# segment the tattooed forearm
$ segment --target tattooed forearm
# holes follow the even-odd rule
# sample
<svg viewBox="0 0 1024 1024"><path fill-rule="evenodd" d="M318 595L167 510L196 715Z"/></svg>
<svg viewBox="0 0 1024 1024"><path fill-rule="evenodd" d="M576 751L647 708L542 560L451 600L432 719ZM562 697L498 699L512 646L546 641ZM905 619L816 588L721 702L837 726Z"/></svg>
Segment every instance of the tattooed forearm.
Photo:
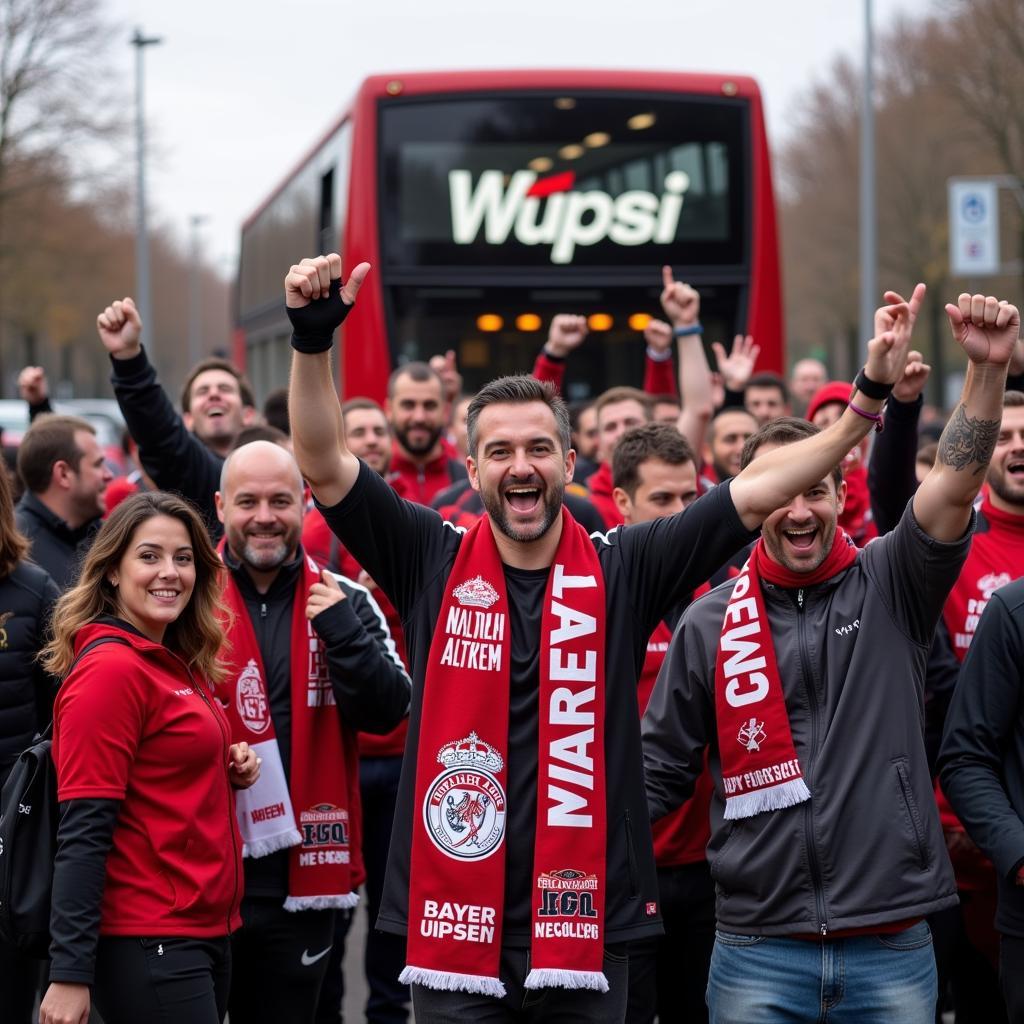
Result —
<svg viewBox="0 0 1024 1024"><path fill-rule="evenodd" d="M967 416L964 405L960 404L948 422L940 438L937 461L959 471L975 465L975 475L979 474L985 470L993 453L1000 427L1000 420L986 420Z"/></svg>

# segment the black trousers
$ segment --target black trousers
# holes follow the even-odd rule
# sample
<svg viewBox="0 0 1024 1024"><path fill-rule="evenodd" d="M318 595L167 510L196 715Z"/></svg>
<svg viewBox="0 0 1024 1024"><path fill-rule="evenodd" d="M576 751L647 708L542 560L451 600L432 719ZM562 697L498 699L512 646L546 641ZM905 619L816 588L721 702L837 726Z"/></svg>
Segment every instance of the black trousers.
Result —
<svg viewBox="0 0 1024 1024"><path fill-rule="evenodd" d="M707 1024L708 1012L705 999L715 935L715 897L714 886L706 861L658 870L660 906L665 928L665 936L629 944L629 998L626 1024L653 1024L656 1015L660 1024Z"/></svg>
<svg viewBox="0 0 1024 1024"><path fill-rule="evenodd" d="M382 897L402 760L401 756L363 758L360 763L360 781L363 822L362 850L366 870L365 901L368 924L365 948L365 973L369 988L364 1018L367 1024L406 1024L409 1014L410 989L397 981L405 965L406 942L404 936L377 931L376 921ZM342 962L352 915L339 913L337 917L334 948L328 958L329 964L317 1011L316 1024L338 1024L344 993ZM361 905L354 912L363 913Z"/></svg>
<svg viewBox="0 0 1024 1024"><path fill-rule="evenodd" d="M1000 942L1000 981L1010 1024L1024 1024L1024 938L1002 935Z"/></svg>
<svg viewBox="0 0 1024 1024"><path fill-rule="evenodd" d="M231 971L231 941L226 937L216 939L109 937L99 939L92 999L106 1024L220 1024L227 1008Z"/></svg>
<svg viewBox="0 0 1024 1024"><path fill-rule="evenodd" d="M312 1024L334 937L335 910L289 912L284 909L282 898L245 897L241 909L243 927L232 936L233 971L229 1003L231 1020L247 1024Z"/></svg>
<svg viewBox="0 0 1024 1024"><path fill-rule="evenodd" d="M603 968L610 991L550 989L527 990L522 986L530 970L530 950L505 947L501 950L499 975L506 988L506 997L500 998L462 992L437 991L418 985L412 985L412 1001L416 1024L552 1024L623 1024L625 1017L628 976L628 951L626 943L606 947Z"/></svg>
<svg viewBox="0 0 1024 1024"><path fill-rule="evenodd" d="M972 944L964 919L964 910L975 896L972 892L960 891L961 904L928 916L927 920L932 930L941 1006L942 996L948 992L951 996L957 1024L1005 1024L1006 1017L997 974L989 958Z"/></svg>
<svg viewBox="0 0 1024 1024"><path fill-rule="evenodd" d="M6 1024L33 1024L33 1007L42 974L42 968L45 962L28 957L14 946L0 939L0 1019Z"/></svg>

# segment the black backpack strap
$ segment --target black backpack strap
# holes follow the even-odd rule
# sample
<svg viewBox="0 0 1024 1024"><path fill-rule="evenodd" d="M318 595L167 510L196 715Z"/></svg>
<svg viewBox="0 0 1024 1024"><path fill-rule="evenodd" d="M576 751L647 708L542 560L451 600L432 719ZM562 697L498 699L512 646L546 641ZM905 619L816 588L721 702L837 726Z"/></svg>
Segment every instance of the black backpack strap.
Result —
<svg viewBox="0 0 1024 1024"><path fill-rule="evenodd" d="M75 657L61 681L62 685L83 657L95 648L108 643L117 643L126 646L131 646L127 640L120 637L107 635L89 642ZM52 735L53 723L52 719L45 730L38 736L40 740L50 739Z"/></svg>

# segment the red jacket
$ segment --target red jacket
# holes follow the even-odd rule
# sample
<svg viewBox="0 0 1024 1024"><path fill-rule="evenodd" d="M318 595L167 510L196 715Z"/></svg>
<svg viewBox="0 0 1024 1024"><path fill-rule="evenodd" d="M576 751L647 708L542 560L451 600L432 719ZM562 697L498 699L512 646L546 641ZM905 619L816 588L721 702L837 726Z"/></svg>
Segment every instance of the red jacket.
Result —
<svg viewBox="0 0 1024 1024"><path fill-rule="evenodd" d="M645 368L643 390L650 395L678 395L678 390L673 360L654 361L649 355L645 357ZM562 393L566 366L566 359L551 358L542 348L535 361L532 374L535 379L552 383L558 393Z"/></svg>
<svg viewBox="0 0 1024 1024"><path fill-rule="evenodd" d="M624 520L613 498L612 472L610 463L602 462L595 473L586 479L586 485L590 493L590 500L604 521L608 529L623 524Z"/></svg>
<svg viewBox="0 0 1024 1024"><path fill-rule="evenodd" d="M386 478L400 496L420 504L429 505L436 494L467 475L464 464L451 457L448 449L443 443L441 454L423 466L414 463L406 456L395 441L392 450L391 468Z"/></svg>
<svg viewBox="0 0 1024 1024"><path fill-rule="evenodd" d="M705 761L704 771L697 781L692 796L680 807L651 824L657 867L672 867L704 861L706 847L710 838L710 803L714 787L713 779ZM673 635L667 625L662 621L649 639L644 663L638 686L638 702L641 714L645 711Z"/></svg>
<svg viewBox="0 0 1024 1024"><path fill-rule="evenodd" d="M57 771L59 801L90 797L121 801L107 863L99 932L104 935L224 936L242 924L238 910L243 891L242 846L236 823L234 791L228 777L229 729L227 719L205 685L190 675L183 662L163 646L106 622L82 627L75 639L76 651L99 636L116 635L129 643L109 643L90 652L61 685L55 704L52 753Z"/></svg>

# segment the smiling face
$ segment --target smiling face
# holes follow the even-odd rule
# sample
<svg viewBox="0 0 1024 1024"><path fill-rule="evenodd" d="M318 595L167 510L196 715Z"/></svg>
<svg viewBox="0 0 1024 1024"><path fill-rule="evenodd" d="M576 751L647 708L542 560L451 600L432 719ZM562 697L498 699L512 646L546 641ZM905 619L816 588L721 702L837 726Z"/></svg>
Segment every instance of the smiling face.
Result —
<svg viewBox="0 0 1024 1024"><path fill-rule="evenodd" d="M834 477L830 475L770 515L762 524L762 536L769 554L777 562L792 572L808 573L818 568L830 551L836 531L838 518L843 509L846 495L846 483L842 483L837 490ZM764 444L757 451L754 459L780 446L773 444Z"/></svg>
<svg viewBox="0 0 1024 1024"><path fill-rule="evenodd" d="M426 458L432 453L444 429L445 413L441 382L435 375L424 381L414 380L409 374L402 374L394 380L392 393L388 400L388 415L395 436L401 448L412 458Z"/></svg>
<svg viewBox="0 0 1024 1024"><path fill-rule="evenodd" d="M747 440L756 432L758 425L756 419L749 413L741 408L718 414L711 425L708 447L708 458L720 482L740 473L743 447Z"/></svg>
<svg viewBox="0 0 1024 1024"><path fill-rule="evenodd" d="M559 516L566 483L571 480L575 461L575 451L562 452L554 412L543 402L493 403L482 410L477 421L477 449L469 461L470 484L480 492L484 506L492 521L505 536L516 542L532 542L543 536Z"/></svg>
<svg viewBox="0 0 1024 1024"><path fill-rule="evenodd" d="M610 462L619 438L628 431L649 421L648 412L640 402L632 399L627 399L622 401L612 402L602 406L597 415L599 444L598 451L599 461Z"/></svg>
<svg viewBox="0 0 1024 1024"><path fill-rule="evenodd" d="M243 404L238 380L231 374L221 369L211 369L198 374L192 383L189 394L189 411L185 415L186 426L205 444L215 446L231 442L246 424L246 408Z"/></svg>
<svg viewBox="0 0 1024 1024"><path fill-rule="evenodd" d="M744 393L744 403L746 408L755 418L760 426L788 414L788 407L781 389L775 385L759 385L749 384Z"/></svg>
<svg viewBox="0 0 1024 1024"><path fill-rule="evenodd" d="M632 498L621 488L614 488L613 496L627 526L679 513L697 499L697 473L693 462L688 460L680 464L670 464L655 456L641 463L637 470L638 482Z"/></svg>
<svg viewBox="0 0 1024 1024"><path fill-rule="evenodd" d="M990 499L995 507L1008 512L1024 515L1024 406L1008 406L1003 409L999 434L986 478L990 489Z"/></svg>
<svg viewBox="0 0 1024 1024"><path fill-rule="evenodd" d="M389 427L383 410L370 408L354 408L344 413L345 438L349 450L368 464L370 468L380 475L387 473L391 458L391 441Z"/></svg>
<svg viewBox="0 0 1024 1024"><path fill-rule="evenodd" d="M237 449L225 465L221 491L216 495L218 515L225 528L225 536L230 553L256 574L270 574L295 557L301 534L303 512L301 476L292 456L279 446L259 440Z"/></svg>
<svg viewBox="0 0 1024 1024"><path fill-rule="evenodd" d="M151 640L162 642L167 626L176 621L189 602L195 585L196 573L192 544L188 531L180 520L164 515L156 515L142 522L133 532L121 560L107 577L117 591L117 613Z"/></svg>

